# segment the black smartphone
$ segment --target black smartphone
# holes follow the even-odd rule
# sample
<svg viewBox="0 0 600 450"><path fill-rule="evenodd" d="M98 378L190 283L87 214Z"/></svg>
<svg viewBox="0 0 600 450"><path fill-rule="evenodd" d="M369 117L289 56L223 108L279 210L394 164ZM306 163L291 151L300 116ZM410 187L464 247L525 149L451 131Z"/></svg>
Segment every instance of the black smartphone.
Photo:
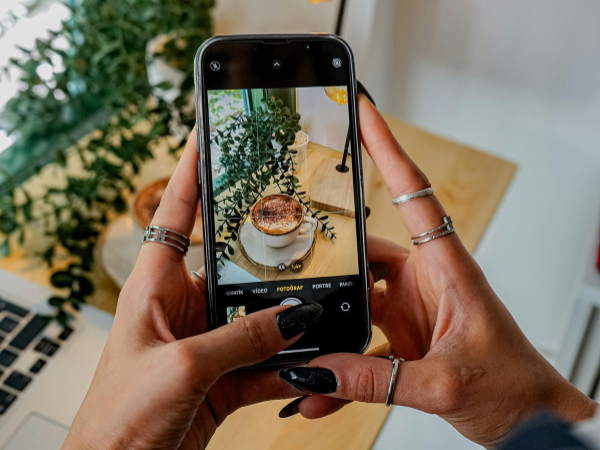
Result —
<svg viewBox="0 0 600 450"><path fill-rule="evenodd" d="M200 179L203 211L205 256L211 327L220 327L259 310L282 304L291 305L318 301L324 308L322 318L297 342L260 366L298 364L332 352L364 353L371 339L371 325L366 251L365 212L356 100L357 88L352 51L343 40L333 35L311 34L307 35L222 36L207 40L200 48L195 59L196 105Z"/></svg>

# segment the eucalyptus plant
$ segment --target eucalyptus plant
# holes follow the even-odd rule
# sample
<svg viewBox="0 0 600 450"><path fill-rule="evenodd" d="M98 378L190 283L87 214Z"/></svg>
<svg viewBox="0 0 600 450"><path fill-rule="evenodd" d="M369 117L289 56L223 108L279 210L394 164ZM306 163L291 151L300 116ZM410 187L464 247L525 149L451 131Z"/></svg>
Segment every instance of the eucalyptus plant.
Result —
<svg viewBox="0 0 600 450"><path fill-rule="evenodd" d="M223 238L216 246L217 260L227 259L235 253L230 241L238 239L240 226L249 214L252 206L261 196L267 187L275 185L279 192L292 196L300 202L306 212L318 221L322 233L332 239L336 238L334 228L327 223L328 216L322 216L320 210L313 211L310 206L310 202L294 174L296 170L293 156L298 152L288 148L294 143L296 134L301 128L299 124L301 117L297 112L292 113L280 99L263 100L259 107L250 110L248 114L241 112L222 130L215 132L210 141L219 146L221 151L220 164L225 170L219 179L220 185L215 187L214 211L221 218L216 228L217 236Z"/></svg>
<svg viewBox="0 0 600 450"><path fill-rule="evenodd" d="M29 234L28 225L42 226L49 243L40 255L49 265L53 265L58 254L65 253L72 262L65 270L55 271L50 280L55 287L63 289L64 295L52 297L48 302L57 309L54 318L66 326L71 317L64 305L78 309L95 288L89 273L94 264L94 247L111 214L125 212L127 205L124 195L134 190L132 181L143 163L152 157L151 147L169 134L169 125L174 123L191 130L195 122L193 108L187 108L193 95L193 57L197 48L212 34L212 23L209 13L215 0L65 0L72 14L58 32L50 32L49 38L36 40L34 49L22 48L23 58L13 59L1 73L9 77L10 67L20 68L24 88L7 105L3 114L6 132L19 137L24 146L33 148L40 142L52 142L56 150L53 165L66 173L69 165L76 164L84 168L84 176L65 176L66 183L46 186L44 194L35 196L22 184L10 179L10 174L0 166L8 185L0 199L0 253L9 255L11 241L25 242ZM169 83L150 86L146 70L150 58L160 57L184 73L179 95L171 105L160 99L160 92L171 87ZM92 138L84 145L73 140L70 130L86 121L92 121L96 128ZM168 35L167 43L154 55L147 55L147 42L160 35ZM51 77L39 75L50 68ZM141 132L140 123L150 124ZM176 154L180 144L170 149Z"/></svg>

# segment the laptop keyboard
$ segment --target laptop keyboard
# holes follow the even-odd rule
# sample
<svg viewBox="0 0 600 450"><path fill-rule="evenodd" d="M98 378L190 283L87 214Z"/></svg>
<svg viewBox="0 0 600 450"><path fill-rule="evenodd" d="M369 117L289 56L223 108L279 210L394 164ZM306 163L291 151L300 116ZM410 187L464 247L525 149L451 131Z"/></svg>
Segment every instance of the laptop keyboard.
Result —
<svg viewBox="0 0 600 450"><path fill-rule="evenodd" d="M55 324L48 325L42 317L8 301L0 298L0 420L3 415L26 389L37 375L41 372L48 361L59 349L62 341L68 338L72 332L71 328L64 329Z"/></svg>

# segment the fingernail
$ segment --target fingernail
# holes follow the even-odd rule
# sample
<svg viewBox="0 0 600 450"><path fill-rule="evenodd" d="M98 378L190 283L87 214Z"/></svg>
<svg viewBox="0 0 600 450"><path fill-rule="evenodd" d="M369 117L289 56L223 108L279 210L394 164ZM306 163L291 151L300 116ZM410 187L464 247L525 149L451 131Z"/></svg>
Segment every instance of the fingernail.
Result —
<svg viewBox="0 0 600 450"><path fill-rule="evenodd" d="M279 413L279 417L283 419L283 418L287 418L295 415L299 413L299 404L305 399L309 397L309 395L307 395L296 399L285 406Z"/></svg>
<svg viewBox="0 0 600 450"><path fill-rule="evenodd" d="M307 329L313 324L317 322L323 313L323 307L318 303L310 303L308 304L302 304L294 306L283 311L276 316L276 320L282 336L287 340L299 334Z"/></svg>
<svg viewBox="0 0 600 450"><path fill-rule="evenodd" d="M282 380L288 384L304 392L315 394L331 394L337 390L337 380L334 373L330 369L316 368L299 367L280 370L279 374Z"/></svg>
<svg viewBox="0 0 600 450"><path fill-rule="evenodd" d="M361 82L357 80L357 88L358 94L362 94L366 96L373 105L376 106L376 104L373 98Z"/></svg>
<svg viewBox="0 0 600 450"><path fill-rule="evenodd" d="M372 274L374 278L375 283L383 279L388 275L389 271L389 267L384 263L371 263L373 264L369 264L369 269Z"/></svg>
<svg viewBox="0 0 600 450"><path fill-rule="evenodd" d="M368 218L369 217L371 213L371 209L367 206L365 206L365 218Z"/></svg>

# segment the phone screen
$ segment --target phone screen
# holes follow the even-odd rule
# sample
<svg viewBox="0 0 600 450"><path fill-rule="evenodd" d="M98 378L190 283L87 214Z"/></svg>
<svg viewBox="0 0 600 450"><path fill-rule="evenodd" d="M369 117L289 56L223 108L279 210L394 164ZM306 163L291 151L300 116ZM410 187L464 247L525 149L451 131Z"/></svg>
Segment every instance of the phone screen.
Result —
<svg viewBox="0 0 600 450"><path fill-rule="evenodd" d="M310 359L325 353L363 351L370 337L370 322L367 296L362 189L356 131L354 82L350 55L339 42L312 38L271 44L266 41L227 41L209 46L198 63L202 65L202 118L205 149L202 159L205 178L205 220L206 240L213 245L206 263L210 266L213 319L214 326L222 326L259 310L280 304L289 305L318 301L324 308L323 317L296 344L279 354L272 362Z"/></svg>

